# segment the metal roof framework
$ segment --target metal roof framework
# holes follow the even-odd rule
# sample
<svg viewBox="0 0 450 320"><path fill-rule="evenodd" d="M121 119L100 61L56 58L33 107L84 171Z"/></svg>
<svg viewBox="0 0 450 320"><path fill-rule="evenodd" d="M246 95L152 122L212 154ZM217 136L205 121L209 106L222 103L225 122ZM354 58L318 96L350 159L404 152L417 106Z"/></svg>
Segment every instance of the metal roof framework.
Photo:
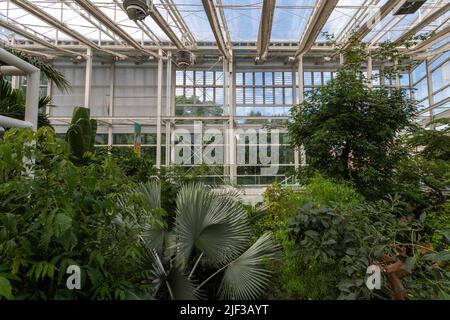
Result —
<svg viewBox="0 0 450 320"><path fill-rule="evenodd" d="M121 0L113 0L110 4L100 0L5 0L0 7L0 30L3 35L2 39L15 38L16 44L26 50L42 54L44 47L48 55L61 56L84 55L89 48L102 55L122 60L135 56L159 57L158 50L190 50L200 54L206 51L230 59L233 55L246 54L261 63L272 55L283 53L295 57L309 53L316 48L332 49L331 44L318 41L318 37L326 25L338 23L332 19L337 11L351 16L341 27L341 33L334 36L337 41L342 43L352 32L372 46L376 46L391 32L400 33L397 43L414 35L422 33L427 30L435 33L418 45L410 51L422 53L436 43L450 36L450 4L448 0L428 0L420 10L419 20L403 31L397 26L406 20L407 15L396 16L392 14L408 0L362 0L353 2L346 0L312 0L294 6L290 0L279 1L271 0L252 4L252 8L260 11L260 18L257 22L257 37L243 41L235 41L230 30L232 24L240 23L230 19L230 12L241 8L250 0L204 0L200 2L181 0L154 0L147 21L127 21ZM295 39L285 40L278 40L279 36L273 34L272 28L277 21L276 15L281 12L292 15L292 23L303 18L303 25L298 34L300 41L296 43ZM198 30L206 27L212 36L206 41L198 38ZM298 12L311 12L301 17ZM246 19L244 11L238 18ZM81 27L81 20L88 24ZM85 50L78 49L85 46Z"/></svg>

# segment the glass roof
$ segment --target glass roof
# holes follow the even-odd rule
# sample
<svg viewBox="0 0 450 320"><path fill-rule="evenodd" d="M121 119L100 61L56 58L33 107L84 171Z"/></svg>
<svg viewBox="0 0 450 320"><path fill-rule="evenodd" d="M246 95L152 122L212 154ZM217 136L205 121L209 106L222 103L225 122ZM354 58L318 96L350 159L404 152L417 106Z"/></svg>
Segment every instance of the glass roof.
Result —
<svg viewBox="0 0 450 320"><path fill-rule="evenodd" d="M226 40L228 34L233 43L244 42L257 42L263 4L263 0L214 0L221 30ZM106 41L122 44L121 39L72 0L27 0L70 28L99 45ZM154 5L180 40L186 38L186 34L176 17L181 17L183 25L187 26L188 31L198 43L215 41L214 35L201 0L153 0ZM320 0L277 0L273 20L271 42L283 42L298 43L303 37ZM339 40L343 40L345 35L361 26L385 4L387 0L340 0L329 17L316 40L317 44L326 41L325 33L332 34ZM141 26L129 19L127 15L121 8L122 0L89 0L133 38L141 43L170 42L169 37L156 23L152 18L148 17ZM428 0L415 14L395 16L392 12L374 26L363 41L374 43L395 40L429 14L449 3L450 0ZM8 0L0 0L0 20L9 22L47 41L75 40L51 26ZM447 12L418 32L418 34L431 31L438 31L450 25L450 12ZM0 27L0 33L2 41L14 35L16 39L24 40L22 36L16 35L9 30Z"/></svg>

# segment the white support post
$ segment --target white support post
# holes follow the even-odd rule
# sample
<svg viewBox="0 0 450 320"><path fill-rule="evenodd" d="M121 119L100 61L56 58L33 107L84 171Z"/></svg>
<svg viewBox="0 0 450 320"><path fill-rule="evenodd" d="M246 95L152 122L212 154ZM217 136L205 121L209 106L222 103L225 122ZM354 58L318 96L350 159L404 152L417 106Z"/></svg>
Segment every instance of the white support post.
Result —
<svg viewBox="0 0 450 320"><path fill-rule="evenodd" d="M401 85L400 80L400 74L398 68L398 60L395 60L395 67L396 71L395 78L395 87L398 89L400 89Z"/></svg>
<svg viewBox="0 0 450 320"><path fill-rule="evenodd" d="M162 136L161 132L162 126L162 119L161 115L162 111L162 92L163 70L163 53L161 49L159 51L158 67L157 90L157 139L156 162L156 167L159 168L161 167L161 142Z"/></svg>
<svg viewBox="0 0 450 320"><path fill-rule="evenodd" d="M52 98L53 88L53 82L49 79L48 78L47 85L47 90L46 94L47 96ZM46 110L46 114L50 116L51 114L51 107L47 106Z"/></svg>
<svg viewBox="0 0 450 320"><path fill-rule="evenodd" d="M432 107L434 104L433 89L432 80L431 76L429 63L428 59L425 61L426 65L426 74L427 84L428 94L429 106ZM434 110L433 108L430 108L430 121L433 121L434 119ZM432 127L435 128L434 124Z"/></svg>
<svg viewBox="0 0 450 320"><path fill-rule="evenodd" d="M21 79L19 75L13 75L11 79L11 85L12 89L19 89L20 87L20 79ZM16 40L14 36L11 40L11 45L13 48L16 44Z"/></svg>
<svg viewBox="0 0 450 320"><path fill-rule="evenodd" d="M115 85L115 62L112 62L110 70L110 74L109 93L109 105L108 114L110 118L114 118L114 107ZM110 121L108 128L108 146L112 147L113 143L113 120Z"/></svg>
<svg viewBox="0 0 450 320"><path fill-rule="evenodd" d="M26 62L12 54L1 48L0 49L0 60L4 63L11 66L19 69L27 74L27 90L26 94L25 115L25 123L31 123L32 129L36 131L38 127L38 105L39 101L40 81L40 70L32 65ZM2 119L6 121L8 119Z"/></svg>
<svg viewBox="0 0 450 320"><path fill-rule="evenodd" d="M166 69L167 67L166 82L166 116L172 116L172 80L173 76L172 71L172 53L170 50L167 54L167 64ZM165 124L166 124L166 131L165 152L165 165L170 167L171 155L171 120L167 120Z"/></svg>
<svg viewBox="0 0 450 320"><path fill-rule="evenodd" d="M234 70L233 61L232 59L229 61L223 61L227 68L224 68L224 72L227 90L225 93L227 100L229 111L229 126L228 130L229 156L230 182L234 186L237 182L237 178L236 147L235 124L235 101L234 97L235 91L234 82Z"/></svg>
<svg viewBox="0 0 450 320"><path fill-rule="evenodd" d="M37 105L39 100L40 78L40 71L36 72L28 75L27 82L26 100L25 117L25 121L33 124L33 130L37 130L38 109Z"/></svg>
<svg viewBox="0 0 450 320"><path fill-rule="evenodd" d="M299 56L298 65L298 72L299 94L299 104L303 103L305 99L304 90L304 71L303 58L304 58L303 54ZM299 165L304 166L306 165L306 158L304 149L303 144L300 148L296 148L294 152L294 157L296 165L297 170Z"/></svg>
<svg viewBox="0 0 450 320"><path fill-rule="evenodd" d="M367 74L368 88L373 88L373 62L369 52L369 55L367 61Z"/></svg>
<svg viewBox="0 0 450 320"><path fill-rule="evenodd" d="M294 63L292 70L292 77L293 81L292 82L292 88L293 106L294 106L298 104L297 95L297 89L296 91L297 83L297 72L295 64ZM295 170L298 170L299 168L299 153L297 149L295 149L294 152L294 164Z"/></svg>
<svg viewBox="0 0 450 320"><path fill-rule="evenodd" d="M84 104L85 108L90 108L91 97L92 81L92 75L93 57L93 53L91 48L87 49L86 61L86 65L85 84L85 97Z"/></svg>

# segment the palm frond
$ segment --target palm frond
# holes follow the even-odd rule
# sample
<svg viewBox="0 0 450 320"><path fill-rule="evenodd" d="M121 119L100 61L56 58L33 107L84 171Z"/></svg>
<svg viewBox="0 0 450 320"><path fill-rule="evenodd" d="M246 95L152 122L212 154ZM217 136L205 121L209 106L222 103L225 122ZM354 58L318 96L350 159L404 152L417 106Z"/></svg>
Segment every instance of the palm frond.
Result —
<svg viewBox="0 0 450 320"><path fill-rule="evenodd" d="M22 90L18 89L13 89L9 81L3 81L0 87L0 115L1 115L21 120L24 120L25 116L25 96ZM40 112L38 115L38 127L51 126L50 122L48 118L47 114ZM39 101L39 109L45 109L51 102L51 97L41 97Z"/></svg>
<svg viewBox="0 0 450 320"><path fill-rule="evenodd" d="M198 296L196 292L194 283L187 277L182 268L168 259L162 259L160 255L154 250L152 252L153 257L152 282L151 286L154 297L162 288L166 288L172 300L197 300Z"/></svg>
<svg viewBox="0 0 450 320"><path fill-rule="evenodd" d="M161 191L160 184L157 182L150 181L152 182L142 183L138 184L138 186L132 191L135 193L141 193L143 196L144 204L147 209L152 209L161 208Z"/></svg>
<svg viewBox="0 0 450 320"><path fill-rule="evenodd" d="M263 266L270 260L278 256L279 252L279 246L273 241L270 233L266 233L257 240L253 245L234 261L229 264L224 273L221 289L221 295L227 299L232 299L245 300L258 298L264 291L269 282L271 272Z"/></svg>
<svg viewBox="0 0 450 320"><path fill-rule="evenodd" d="M8 46L4 46L4 49L25 61L40 69L47 79L51 80L53 83L59 90L68 92L71 87L70 83L66 80L63 73L59 71L51 65L35 57L25 53L21 51Z"/></svg>
<svg viewBox="0 0 450 320"><path fill-rule="evenodd" d="M175 225L175 232L178 237L178 247L179 253L185 261L188 261L192 252L194 247L204 254L209 261L216 264L224 264L234 259L243 251L248 243L250 234L250 230L245 211L241 204L235 199L230 197L218 195L208 191L203 184L188 184L182 187L178 194L177 201L177 213Z"/></svg>

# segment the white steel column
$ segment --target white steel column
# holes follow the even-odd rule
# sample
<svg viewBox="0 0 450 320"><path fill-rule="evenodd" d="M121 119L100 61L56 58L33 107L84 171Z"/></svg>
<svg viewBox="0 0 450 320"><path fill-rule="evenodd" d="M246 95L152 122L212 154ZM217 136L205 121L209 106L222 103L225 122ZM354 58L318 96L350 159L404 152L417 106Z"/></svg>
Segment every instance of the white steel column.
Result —
<svg viewBox="0 0 450 320"><path fill-rule="evenodd" d="M432 80L430 72L429 61L427 60L429 59L425 60L426 66L426 76L427 82L428 96L429 106L432 107L434 104L433 89ZM433 108L430 108L430 114L429 112L430 120L430 121L434 120L434 110Z"/></svg>
<svg viewBox="0 0 450 320"><path fill-rule="evenodd" d="M395 67L396 71L395 80L395 86L398 90L401 86L400 79L400 73L398 69L398 60L395 60Z"/></svg>
<svg viewBox="0 0 450 320"><path fill-rule="evenodd" d="M110 74L109 101L109 105L108 114L110 118L114 118L114 106L115 86L115 62L112 62L110 70ZM108 128L108 145L111 146L113 145L113 120L111 120L111 121Z"/></svg>
<svg viewBox="0 0 450 320"><path fill-rule="evenodd" d="M304 57L302 53L299 57L298 62L298 72L299 94L299 104L303 104L305 96L304 95L304 72L303 59ZM295 152L294 156L301 166L305 166L306 164L306 156L305 151L303 145L301 147L296 149ZM298 166L296 163L296 168L297 170Z"/></svg>
<svg viewBox="0 0 450 320"><path fill-rule="evenodd" d="M156 167L159 168L161 167L161 143L162 133L161 135L162 123L161 125L162 120L161 116L162 110L162 92L163 70L163 62L162 51L160 48L159 53L160 57L158 61L158 73L157 96L157 139L156 162Z"/></svg>
<svg viewBox="0 0 450 320"><path fill-rule="evenodd" d="M86 61L86 65L85 84L85 94L84 107L89 108L90 108L91 97L92 81L92 75L93 57L93 53L91 48L87 49Z"/></svg>
<svg viewBox="0 0 450 320"><path fill-rule="evenodd" d="M11 79L11 85L12 89L19 89L20 87L20 76L18 75L13 75ZM16 44L16 41L14 36L11 41L11 45L13 48Z"/></svg>
<svg viewBox="0 0 450 320"><path fill-rule="evenodd" d="M52 97L53 86L53 82L52 81L48 79L47 82L47 90L46 94L48 97ZM51 111L51 108L48 106L47 106L45 111L47 115L50 115Z"/></svg>
<svg viewBox="0 0 450 320"><path fill-rule="evenodd" d="M38 105L39 101L40 81L40 69L39 69L1 48L0 49L0 59L6 64L10 65L19 69L27 73L27 90L26 95L25 114L25 118L26 126L31 128L36 131L38 126ZM3 121L12 120L13 119L5 117L7 118Z"/></svg>
<svg viewBox="0 0 450 320"><path fill-rule="evenodd" d="M368 87L371 88L373 87L373 62L369 52L369 54L367 62L367 75Z"/></svg>
<svg viewBox="0 0 450 320"><path fill-rule="evenodd" d="M167 54L167 64L166 69L167 67L166 82L166 116L173 116L172 111L172 80L173 76L172 71L172 53L170 50ZM165 148L165 165L168 166L170 165L171 153L171 120L166 120L166 139L165 143L166 147Z"/></svg>
<svg viewBox="0 0 450 320"><path fill-rule="evenodd" d="M292 92L293 102L293 106L295 106L298 104L297 99L297 89L296 91L297 83L297 74L296 65L294 64L292 68L292 80L293 78L292 85ZM294 152L294 164L295 170L298 170L299 168L300 161L299 157L299 153L297 149L295 149Z"/></svg>
<svg viewBox="0 0 450 320"><path fill-rule="evenodd" d="M224 60L224 85L226 90L224 93L224 103L226 100L226 105L228 108L229 113L228 126L228 158L229 172L230 182L233 186L237 182L236 177L237 173L236 154L236 147L235 124L235 103L234 70L233 60L231 59L230 61Z"/></svg>
<svg viewBox="0 0 450 320"><path fill-rule="evenodd" d="M228 102L229 101L228 92L228 63L224 58L223 63L223 90L224 94L223 107L225 112L229 114L229 119L223 123L224 149L225 150L224 155L224 175L228 176L231 180L231 174L229 145L229 123L231 116L231 110L230 106Z"/></svg>

